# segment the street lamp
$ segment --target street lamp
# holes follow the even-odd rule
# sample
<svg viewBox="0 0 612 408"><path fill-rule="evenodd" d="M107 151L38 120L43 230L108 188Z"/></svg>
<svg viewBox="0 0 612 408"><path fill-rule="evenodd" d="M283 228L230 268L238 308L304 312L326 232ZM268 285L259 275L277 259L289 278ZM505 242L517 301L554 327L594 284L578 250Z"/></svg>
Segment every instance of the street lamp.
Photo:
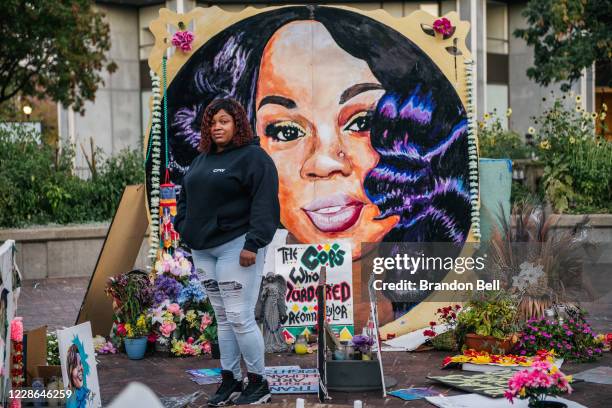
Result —
<svg viewBox="0 0 612 408"><path fill-rule="evenodd" d="M29 121L29 118L32 112L32 107L28 105L25 105L23 108L23 112L26 116L26 117Z"/></svg>

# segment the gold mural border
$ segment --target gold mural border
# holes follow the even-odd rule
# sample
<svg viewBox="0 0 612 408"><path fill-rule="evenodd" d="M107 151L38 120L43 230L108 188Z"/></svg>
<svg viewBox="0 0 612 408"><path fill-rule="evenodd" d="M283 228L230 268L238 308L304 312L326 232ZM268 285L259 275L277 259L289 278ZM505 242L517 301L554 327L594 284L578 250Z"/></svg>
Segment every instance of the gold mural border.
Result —
<svg viewBox="0 0 612 408"><path fill-rule="evenodd" d="M363 10L347 6L330 6L325 7L342 9L366 16L388 26L412 41L429 56L432 61L436 64L455 88L467 110L467 88L465 75L464 62L471 59L471 54L466 45L466 40L470 27L469 22L460 20L459 15L454 11L443 16L448 19L455 28L453 35L446 39L436 33L434 37L425 33L421 27L422 25L433 26L433 22L438 18L422 10L418 10L405 17L394 17L385 10ZM177 51L168 57L167 68L168 86L184 64L188 61L192 54L212 38L230 26L247 18L277 9L299 6L299 5L260 8L248 7L241 11L235 12L226 11L217 6L206 8L198 7L185 14L178 14L166 8L160 9L158 18L148 26L155 38L155 42L148 59L149 67L161 77L162 57L173 47L171 43L172 33L177 31L181 21L187 27L193 24L194 41L190 52ZM459 50L461 55L451 55L446 48L454 46ZM173 28L173 32L168 31L169 26Z"/></svg>

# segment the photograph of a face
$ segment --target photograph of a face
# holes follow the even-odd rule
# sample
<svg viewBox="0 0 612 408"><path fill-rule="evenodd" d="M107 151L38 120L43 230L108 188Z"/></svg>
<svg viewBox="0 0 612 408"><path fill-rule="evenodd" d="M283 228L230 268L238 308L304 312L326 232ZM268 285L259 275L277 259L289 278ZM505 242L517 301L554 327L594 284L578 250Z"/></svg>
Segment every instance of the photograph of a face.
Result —
<svg viewBox="0 0 612 408"><path fill-rule="evenodd" d="M98 379L90 321L82 324L62 330L57 332L63 380L65 389L72 392L66 401L67 408L94 408L101 407L101 403Z"/></svg>

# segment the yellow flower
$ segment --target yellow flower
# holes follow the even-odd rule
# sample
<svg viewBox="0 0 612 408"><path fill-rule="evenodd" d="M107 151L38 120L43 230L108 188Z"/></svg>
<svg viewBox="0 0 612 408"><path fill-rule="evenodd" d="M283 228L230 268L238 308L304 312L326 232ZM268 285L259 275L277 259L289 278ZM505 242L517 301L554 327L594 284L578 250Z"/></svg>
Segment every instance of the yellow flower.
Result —
<svg viewBox="0 0 612 408"><path fill-rule="evenodd" d="M512 115L512 109L510 108L508 108L506 112L506 116L509 117Z"/></svg>
<svg viewBox="0 0 612 408"><path fill-rule="evenodd" d="M581 103L581 96L579 95L578 94L575 98L575 100L577 104Z"/></svg>
<svg viewBox="0 0 612 408"><path fill-rule="evenodd" d="M487 120L489 120L491 116L490 115L489 113L485 113L484 115L484 119Z"/></svg>
<svg viewBox="0 0 612 408"><path fill-rule="evenodd" d="M540 144L540 148L544 149L545 150L549 150L551 147L550 142L547 140L543 140Z"/></svg>
<svg viewBox="0 0 612 408"><path fill-rule="evenodd" d="M591 114L591 118L594 119L596 119L598 115L597 114L596 112L592 112Z"/></svg>
<svg viewBox="0 0 612 408"><path fill-rule="evenodd" d="M526 393L526 391L525 387L522 387L520 391L519 392L519 396L521 397L525 397Z"/></svg>
<svg viewBox="0 0 612 408"><path fill-rule="evenodd" d="M573 376L571 375L567 375L565 376L567 380L567 381L571 383L573 380Z"/></svg>
<svg viewBox="0 0 612 408"><path fill-rule="evenodd" d="M480 129L484 129L485 127L485 123L481 121L478 122L479 126Z"/></svg>
<svg viewBox="0 0 612 408"><path fill-rule="evenodd" d="M134 332L132 327L131 324L127 323L126 322L125 326L127 337L134 337Z"/></svg>
<svg viewBox="0 0 612 408"><path fill-rule="evenodd" d="M473 363L478 364L486 364L491 362L491 360L489 356L487 355L479 355L473 359L472 360Z"/></svg>
<svg viewBox="0 0 612 408"><path fill-rule="evenodd" d="M585 119L589 119L590 117L589 113L586 111L585 110L582 114L582 117Z"/></svg>
<svg viewBox="0 0 612 408"><path fill-rule="evenodd" d="M530 135L534 135L536 131L535 128L531 127L528 128L528 132Z"/></svg>
<svg viewBox="0 0 612 408"><path fill-rule="evenodd" d="M575 139L574 137L570 137L569 140L570 144L574 144L576 140Z"/></svg>
<svg viewBox="0 0 612 408"><path fill-rule="evenodd" d="M147 323L146 325L146 320L144 315L141 315L137 320L136 327L139 329L146 329Z"/></svg>
<svg viewBox="0 0 612 408"><path fill-rule="evenodd" d="M581 105L577 105L575 109L577 111L575 112L580 112L582 111L582 107Z"/></svg>
<svg viewBox="0 0 612 408"><path fill-rule="evenodd" d="M607 111L608 109L607 104L605 103L603 103L602 106L603 111Z"/></svg>
<svg viewBox="0 0 612 408"><path fill-rule="evenodd" d="M606 116L606 112L602 112L600 115L600 119L603 120L605 120Z"/></svg>

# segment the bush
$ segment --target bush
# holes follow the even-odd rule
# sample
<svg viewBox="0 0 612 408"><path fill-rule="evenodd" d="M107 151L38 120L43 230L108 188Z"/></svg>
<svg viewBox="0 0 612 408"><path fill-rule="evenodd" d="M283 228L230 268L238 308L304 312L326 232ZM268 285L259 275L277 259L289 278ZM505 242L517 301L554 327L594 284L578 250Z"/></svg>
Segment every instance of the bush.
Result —
<svg viewBox="0 0 612 408"><path fill-rule="evenodd" d="M480 157L491 158L525 159L530 158L533 151L533 148L525 144L519 134L511 130L504 129L499 117L486 114L483 121L479 123L478 139L479 143L479 151ZM511 111L508 109L507 116L511 116Z"/></svg>
<svg viewBox="0 0 612 408"><path fill-rule="evenodd" d="M72 173L72 163L75 148L65 147L60 154L54 146L37 143L35 135L22 129L9 132L0 130L0 142L4 148L0 151L0 228L12 228L38 224L56 223L61 224L103 221L111 219L126 185L142 183L144 179L144 169L142 157L137 151L124 150L116 156L104 160L96 170L96 176L83 180Z"/></svg>
<svg viewBox="0 0 612 408"><path fill-rule="evenodd" d="M580 97L576 97L576 102L573 108L566 107L563 100L565 97L555 99L551 107L536 119L537 131L533 129L536 134L539 149L538 156L544 164L543 187L546 198L552 205L556 212L582 213L611 212L612 208L612 142L596 135L594 127L598 114L584 111L580 104ZM605 118L605 106L600 118Z"/></svg>

